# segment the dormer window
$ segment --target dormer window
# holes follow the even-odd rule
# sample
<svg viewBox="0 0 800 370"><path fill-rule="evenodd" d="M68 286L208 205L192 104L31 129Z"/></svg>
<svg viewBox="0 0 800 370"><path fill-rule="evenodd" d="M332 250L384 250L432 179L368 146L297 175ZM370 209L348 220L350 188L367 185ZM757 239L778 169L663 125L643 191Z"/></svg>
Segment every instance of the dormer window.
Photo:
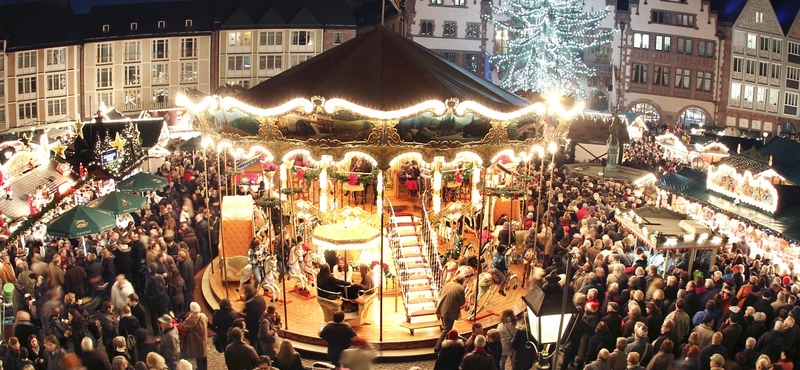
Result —
<svg viewBox="0 0 800 370"><path fill-rule="evenodd" d="M130 25L130 30L133 31L139 30L138 29L138 23L134 22L133 21Z"/></svg>
<svg viewBox="0 0 800 370"><path fill-rule="evenodd" d="M185 22L185 27L188 28L189 28L193 26L193 22L192 19L186 19Z"/></svg>
<svg viewBox="0 0 800 370"><path fill-rule="evenodd" d="M166 26L166 22L164 21L158 21L158 28L161 29L165 28Z"/></svg>
<svg viewBox="0 0 800 370"><path fill-rule="evenodd" d="M111 25L106 24L102 25L102 32L104 33L108 33L110 30L110 26Z"/></svg>

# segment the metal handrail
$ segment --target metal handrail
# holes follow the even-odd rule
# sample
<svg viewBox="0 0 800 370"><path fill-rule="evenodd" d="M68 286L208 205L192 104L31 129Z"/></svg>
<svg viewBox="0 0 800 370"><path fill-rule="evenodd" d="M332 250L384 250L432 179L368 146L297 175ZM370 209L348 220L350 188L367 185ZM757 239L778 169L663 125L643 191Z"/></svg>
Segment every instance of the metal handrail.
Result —
<svg viewBox="0 0 800 370"><path fill-rule="evenodd" d="M433 230L428 215L426 205L426 199L428 194L427 189L423 194L422 200L423 216L423 222L421 226L422 245L426 250L425 254L427 259L428 265L431 271L435 284L432 285L434 292L434 296L438 298L438 291L441 287L441 274L442 268L441 261L438 255L437 244L434 240L431 234Z"/></svg>
<svg viewBox="0 0 800 370"><path fill-rule="evenodd" d="M393 250L394 260L398 276L398 277L403 278L407 277L407 271L400 257L402 257L398 238L397 225L395 220L396 214L392 203L388 197L384 196L384 199L387 203L391 212L391 220L388 224L389 228L389 242ZM402 278L399 286L404 302L408 302L408 296L407 287L402 284Z"/></svg>

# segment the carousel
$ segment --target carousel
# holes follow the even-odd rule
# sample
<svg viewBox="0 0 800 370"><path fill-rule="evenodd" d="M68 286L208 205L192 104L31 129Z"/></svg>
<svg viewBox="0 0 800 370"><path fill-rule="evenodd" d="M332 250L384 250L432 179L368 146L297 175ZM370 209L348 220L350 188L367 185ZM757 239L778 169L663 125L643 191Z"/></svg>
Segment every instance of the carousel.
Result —
<svg viewBox="0 0 800 370"><path fill-rule="evenodd" d="M521 229L525 215L549 198L543 178L563 156L570 119L583 113L581 104L564 108L556 97L535 103L507 92L458 67L425 48L381 26L233 97L180 98L202 135L203 152L215 151L223 158L233 158L222 191L220 257L204 272L203 295L213 309L221 298L229 298L237 309L244 305L240 287L255 283L258 292L285 314L283 335L307 350L325 350L317 332L341 308L358 334L384 351L415 348L427 353L440 334L440 322L435 312L440 288L460 274L467 278L469 300L454 328L465 333L476 320L486 327L498 324L502 310L524 311L522 298L533 284L529 272L536 256L521 256L526 232ZM498 243L510 246L504 253L508 267L504 288L488 265ZM322 263L333 267L333 276L353 285L333 291L315 286ZM497 235L505 226L517 240L498 241ZM493 241L480 246L482 231ZM223 164L205 163L215 172ZM540 183L538 195L527 190Z"/></svg>

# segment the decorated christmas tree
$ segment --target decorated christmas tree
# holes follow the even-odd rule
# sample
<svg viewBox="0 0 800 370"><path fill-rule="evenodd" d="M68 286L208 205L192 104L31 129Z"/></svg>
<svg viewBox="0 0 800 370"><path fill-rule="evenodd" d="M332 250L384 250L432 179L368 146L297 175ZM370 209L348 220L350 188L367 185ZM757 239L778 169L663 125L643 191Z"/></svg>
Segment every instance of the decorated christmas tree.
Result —
<svg viewBox="0 0 800 370"><path fill-rule="evenodd" d="M496 31L507 34L508 38L507 54L494 54L491 60L492 64L500 70L501 86L510 91L531 91L546 95L555 92L568 96L583 96L581 82L594 75L594 68L587 66L582 59L582 54L595 47L610 47L612 30L599 29L600 22L611 12L608 8L597 11L586 12L584 0L506 0L499 6L492 6L492 15L487 18L496 26Z"/></svg>

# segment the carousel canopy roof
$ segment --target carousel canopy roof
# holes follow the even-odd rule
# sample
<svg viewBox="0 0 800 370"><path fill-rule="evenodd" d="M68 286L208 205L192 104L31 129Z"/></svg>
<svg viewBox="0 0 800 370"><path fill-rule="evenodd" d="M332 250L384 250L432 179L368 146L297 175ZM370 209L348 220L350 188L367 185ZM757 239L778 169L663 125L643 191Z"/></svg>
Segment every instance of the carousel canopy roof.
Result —
<svg viewBox="0 0 800 370"><path fill-rule="evenodd" d="M457 98L461 101L472 100L492 109L504 112L516 111L531 104L528 100L508 92L446 60L432 51L382 26L378 26L372 30L261 83L238 96L239 100L250 105L263 108L274 107L296 98L309 99L314 96L321 96L327 99L340 98L367 108L384 111L403 109L430 100L444 101L450 98Z"/></svg>

